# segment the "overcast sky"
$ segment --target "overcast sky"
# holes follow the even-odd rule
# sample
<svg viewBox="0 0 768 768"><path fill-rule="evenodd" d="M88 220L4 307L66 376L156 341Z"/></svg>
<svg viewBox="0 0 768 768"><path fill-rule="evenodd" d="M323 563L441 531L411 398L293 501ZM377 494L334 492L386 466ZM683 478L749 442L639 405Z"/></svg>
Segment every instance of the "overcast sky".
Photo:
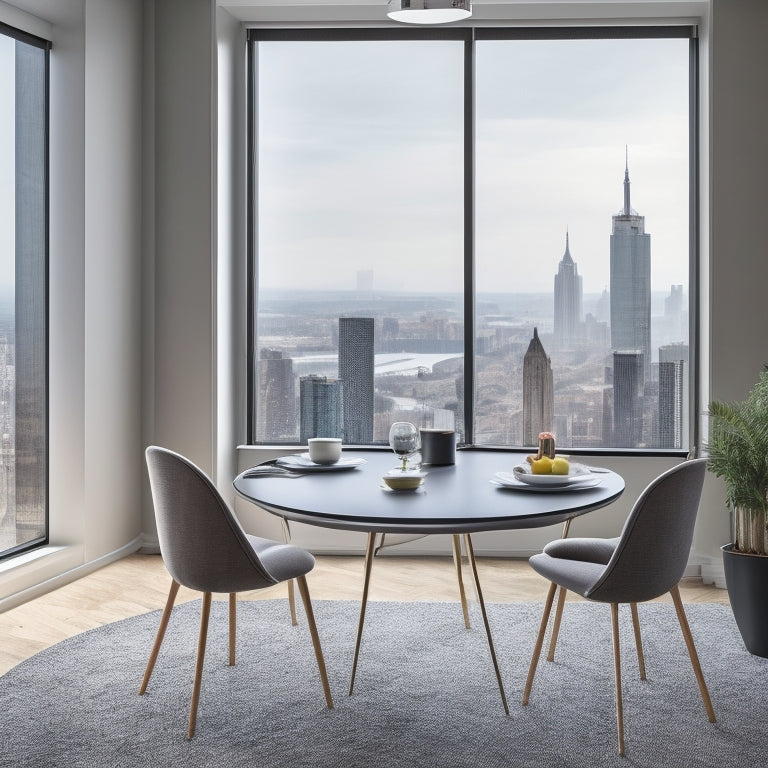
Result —
<svg viewBox="0 0 768 768"><path fill-rule="evenodd" d="M376 289L462 290L462 42L423 42L262 43L260 49L260 278L265 288L354 288L357 270L374 269ZM622 207L625 149L628 145L633 208L643 215L651 241L653 289L668 291L671 284L688 284L688 43L687 39L600 41L485 41L477 47L477 174L476 207L477 284L480 291L552 291L553 278L564 250L566 228L570 233L570 250L583 278L585 292L601 291L609 283L609 240L612 216Z"/></svg>

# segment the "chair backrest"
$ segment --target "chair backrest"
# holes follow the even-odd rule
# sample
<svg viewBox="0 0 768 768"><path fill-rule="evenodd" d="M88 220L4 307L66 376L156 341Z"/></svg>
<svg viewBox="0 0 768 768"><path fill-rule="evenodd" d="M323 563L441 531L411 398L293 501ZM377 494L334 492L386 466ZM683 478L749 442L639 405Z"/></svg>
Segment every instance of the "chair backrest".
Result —
<svg viewBox="0 0 768 768"><path fill-rule="evenodd" d="M706 468L707 459L695 459L683 463L665 472L650 483L637 500L625 524L618 544L601 578L586 596L591 599L607 602L640 602L658 597L673 588L682 577L688 560Z"/></svg>
<svg viewBox="0 0 768 768"><path fill-rule="evenodd" d="M149 446L145 453L148 469L162 557L171 577L184 586L204 592L233 592L267 586L277 583L265 570L249 543L241 526L209 478L194 464L179 454L164 448Z"/></svg>

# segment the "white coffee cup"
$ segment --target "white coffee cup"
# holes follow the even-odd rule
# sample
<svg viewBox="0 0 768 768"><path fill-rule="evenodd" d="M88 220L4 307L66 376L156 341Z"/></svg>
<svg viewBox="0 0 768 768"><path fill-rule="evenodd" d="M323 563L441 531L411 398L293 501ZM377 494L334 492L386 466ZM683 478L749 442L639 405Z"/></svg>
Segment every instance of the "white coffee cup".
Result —
<svg viewBox="0 0 768 768"><path fill-rule="evenodd" d="M341 458L342 448L342 441L338 438L310 438L308 441L308 448L310 459L314 462L320 464L331 464L335 463Z"/></svg>

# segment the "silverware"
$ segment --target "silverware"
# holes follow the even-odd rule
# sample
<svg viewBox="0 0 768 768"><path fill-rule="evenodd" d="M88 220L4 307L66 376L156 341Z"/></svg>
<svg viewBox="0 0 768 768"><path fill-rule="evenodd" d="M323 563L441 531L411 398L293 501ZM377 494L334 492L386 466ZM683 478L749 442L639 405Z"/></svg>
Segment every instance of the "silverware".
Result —
<svg viewBox="0 0 768 768"><path fill-rule="evenodd" d="M273 465L261 465L253 468L245 472L243 477L247 478L268 477L273 477L296 478L300 477L301 473L294 472L289 469Z"/></svg>

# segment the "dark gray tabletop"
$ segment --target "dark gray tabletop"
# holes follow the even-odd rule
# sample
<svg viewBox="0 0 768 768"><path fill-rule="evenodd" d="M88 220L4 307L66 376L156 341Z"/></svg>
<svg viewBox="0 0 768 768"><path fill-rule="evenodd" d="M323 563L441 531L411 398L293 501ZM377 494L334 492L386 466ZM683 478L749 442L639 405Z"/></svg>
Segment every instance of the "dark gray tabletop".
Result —
<svg viewBox="0 0 768 768"><path fill-rule="evenodd" d="M599 473L600 484L591 488L562 491L531 491L500 488L490 482L497 471L508 471L524 461L524 454L475 450L458 450L455 466L423 467L427 474L424 485L416 492L393 492L382 489L381 477L398 463L393 453L386 451L345 451L344 456L365 458L366 464L350 470L308 473L297 479L274 477L247 478L243 472L234 480L234 487L240 496L286 519L330 528L390 533L461 533L549 526L608 505L620 496L624 489L624 481L617 473Z"/></svg>

